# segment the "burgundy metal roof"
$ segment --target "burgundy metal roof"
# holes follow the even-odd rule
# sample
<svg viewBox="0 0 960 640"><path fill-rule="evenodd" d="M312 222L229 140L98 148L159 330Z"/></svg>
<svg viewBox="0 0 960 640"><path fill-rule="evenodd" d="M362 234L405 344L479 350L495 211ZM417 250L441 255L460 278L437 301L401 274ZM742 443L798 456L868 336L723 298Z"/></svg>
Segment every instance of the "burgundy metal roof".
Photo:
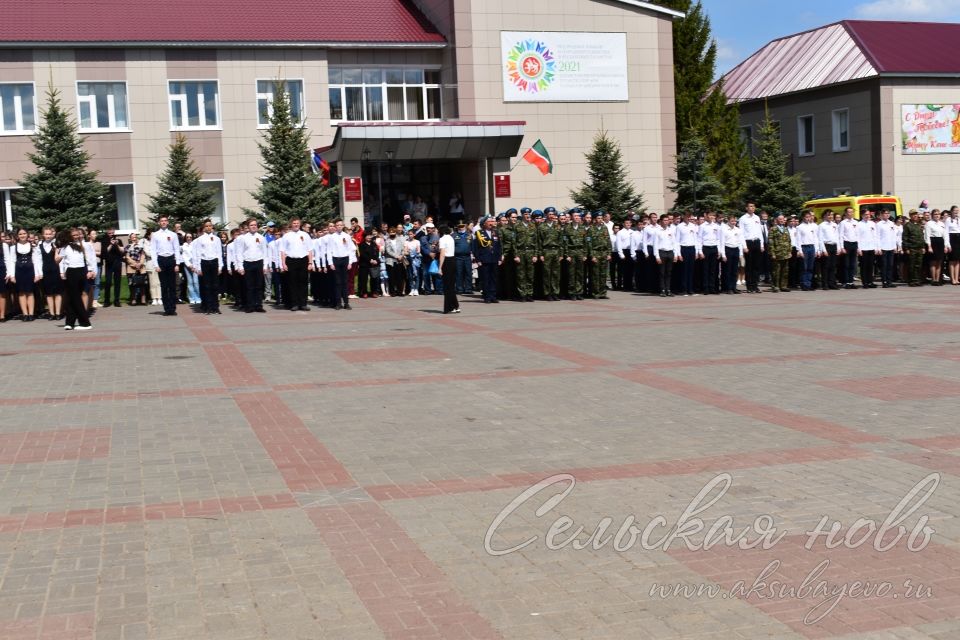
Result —
<svg viewBox="0 0 960 640"><path fill-rule="evenodd" d="M937 73L960 74L960 24L943 23L862 21L842 21L772 41L724 75L724 90L730 101L743 102L877 76L886 73L923 75Z"/></svg>
<svg viewBox="0 0 960 640"><path fill-rule="evenodd" d="M0 44L48 43L64 45L75 44L141 43L146 44L208 43L311 44L361 43L370 44L442 44L445 39L408 0L31 0L0 0L4 24L0 30Z"/></svg>
<svg viewBox="0 0 960 640"><path fill-rule="evenodd" d="M955 23L866 21L850 20L843 23L859 46L879 73L930 74L960 74L960 24Z"/></svg>

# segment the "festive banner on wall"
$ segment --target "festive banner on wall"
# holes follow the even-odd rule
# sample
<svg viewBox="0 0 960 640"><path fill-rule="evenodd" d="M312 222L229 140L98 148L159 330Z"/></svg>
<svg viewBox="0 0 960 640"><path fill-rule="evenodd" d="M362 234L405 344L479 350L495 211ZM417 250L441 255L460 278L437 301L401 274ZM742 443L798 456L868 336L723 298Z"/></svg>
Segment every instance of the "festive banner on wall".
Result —
<svg viewBox="0 0 960 640"><path fill-rule="evenodd" d="M579 102L628 100L626 33L542 32L501 32L502 69L505 102L537 102L564 101Z"/></svg>
<svg viewBox="0 0 960 640"><path fill-rule="evenodd" d="M901 108L902 114L901 124L902 154L960 153L960 104L949 105L927 104L902 104Z"/></svg>

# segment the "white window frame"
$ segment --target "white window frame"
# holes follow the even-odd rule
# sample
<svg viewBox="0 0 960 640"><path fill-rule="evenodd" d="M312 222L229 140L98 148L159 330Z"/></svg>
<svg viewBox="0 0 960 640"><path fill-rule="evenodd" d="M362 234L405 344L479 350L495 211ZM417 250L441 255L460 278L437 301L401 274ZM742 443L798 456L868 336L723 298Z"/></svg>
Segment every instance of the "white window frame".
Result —
<svg viewBox="0 0 960 640"><path fill-rule="evenodd" d="M366 65L337 64L328 66L328 76L330 68L335 69L361 69L361 82L357 84L353 83L347 84L342 82L331 84L328 77L328 89L339 89L341 98L342 119L329 119L332 127L344 122L438 122L443 120L443 82L433 83L427 83L424 77L424 82L420 84L406 84L405 79L402 85L386 82L386 74L384 73L382 82L377 84L367 84L362 81L363 70L374 69L382 71L400 69L400 70L413 69L421 71L425 74L429 71L442 72L442 67L438 65L416 65L404 64ZM345 117L347 112L346 93L346 87L360 87L364 117L367 113L366 88L381 88L381 93L383 107L389 117L388 97L388 87L403 87L404 91L403 112L403 118L399 120L393 118L381 120L349 120ZM437 118L426 117L416 120L408 119L406 93L407 87L420 87L425 116L428 112L427 89L436 89L440 98L439 106L441 112Z"/></svg>
<svg viewBox="0 0 960 640"><path fill-rule="evenodd" d="M797 156L802 157L807 157L814 156L816 148L815 133L815 118L814 114L806 114L797 116L798 148ZM808 117L810 121L810 128L811 148L808 152L804 150L804 131L802 124Z"/></svg>
<svg viewBox="0 0 960 640"><path fill-rule="evenodd" d="M199 180L201 184L206 183L212 183L219 182L221 186L223 198L223 219L218 222L213 222L216 224L221 224L225 225L229 223L229 212L227 195L226 182L225 178L208 178Z"/></svg>
<svg viewBox="0 0 960 640"><path fill-rule="evenodd" d="M133 214L134 228L124 229L120 227L119 215L118 218L116 233L123 235L129 235L129 233L135 232L139 233L139 229L137 227L139 220L137 201L137 190L136 183L132 181L119 181L103 183L108 187L129 185L132 187L133 209Z"/></svg>
<svg viewBox="0 0 960 640"><path fill-rule="evenodd" d="M125 80L76 80L75 86L77 101L77 119L79 131L85 134L119 132L132 132L131 123L129 85ZM115 125L116 113L116 103L114 94L107 94L108 121L107 126L82 127L82 121L80 117L82 103L89 103L91 123L101 124L97 121L96 96L81 96L79 89L79 84L122 84L124 88L126 107L127 126L119 127Z"/></svg>
<svg viewBox="0 0 960 640"><path fill-rule="evenodd" d="M259 91L259 82L270 82L271 84L279 80L285 83L296 82L300 82L300 119L296 126L304 127L306 120L306 84L304 78L275 78L271 79L257 78L254 83L256 98L255 106L258 129L265 129L269 128L269 124L264 124L260 123L260 119L259 100L266 99L268 103L267 115L272 117L272 102L273 92L267 93L263 93Z"/></svg>
<svg viewBox="0 0 960 640"><path fill-rule="evenodd" d="M0 136L33 135L36 131L36 126L39 118L37 100L36 84L32 81L3 81L0 85L30 85L33 91L33 115L34 127L29 129L24 128L23 123L23 111L20 96L14 96L15 114L15 121L17 129L10 131L3 130L0 123ZM0 114L2 114L2 97L0 97Z"/></svg>
<svg viewBox="0 0 960 640"><path fill-rule="evenodd" d="M223 130L223 120L221 100L221 94L219 88L219 79L175 78L167 78L168 99L167 103L168 117L171 131ZM188 124L178 125L174 122L173 107L174 95L171 91L170 83L212 83L216 84L217 91L215 101L217 121L216 125L206 125L192 126ZM181 104L181 113L185 122L189 122L186 95L182 94L176 94L178 100ZM197 93L198 114L205 114L204 101L204 95L201 91Z"/></svg>
<svg viewBox="0 0 960 640"><path fill-rule="evenodd" d="M849 108L834 109L831 113L832 135L832 149L834 153L845 152L850 150L851 135L850 130L850 117ZM837 127L837 114L846 112L846 123L847 143L844 147L839 144L840 137L840 132Z"/></svg>

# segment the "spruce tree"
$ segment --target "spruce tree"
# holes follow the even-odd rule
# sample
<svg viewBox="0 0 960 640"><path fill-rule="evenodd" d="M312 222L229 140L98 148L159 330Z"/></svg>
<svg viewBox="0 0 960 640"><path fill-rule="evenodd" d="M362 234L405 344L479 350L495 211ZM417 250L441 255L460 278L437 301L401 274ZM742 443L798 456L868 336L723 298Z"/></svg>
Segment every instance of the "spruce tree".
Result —
<svg viewBox="0 0 960 640"><path fill-rule="evenodd" d="M677 157L677 178L669 180L669 188L676 193L676 201L672 211L676 213L690 211L696 213L722 210L725 203L723 184L714 175L708 160L708 149L700 137L692 137L684 142Z"/></svg>
<svg viewBox="0 0 960 640"><path fill-rule="evenodd" d="M700 0L660 0L658 4L686 13L684 18L673 21L673 44L677 141L684 141L696 136L702 138L708 149L708 157L714 173L724 187L725 207L739 208L746 183L749 178L750 165L745 146L740 138L739 105L729 103L723 89L723 79L715 82L717 54L717 44L713 37L709 18L705 13Z"/></svg>
<svg viewBox="0 0 960 640"><path fill-rule="evenodd" d="M623 161L619 144L606 133L603 129L594 138L592 150L587 155L589 181L582 182L580 189L570 190L570 197L577 204L591 211L603 210L611 214L612 218L619 221L625 217L627 211L631 209L639 213L643 210L643 195L636 192Z"/></svg>
<svg viewBox="0 0 960 640"><path fill-rule="evenodd" d="M782 151L779 128L774 124L767 111L765 118L758 131L757 141L758 151L752 162L752 177L747 186L746 191L747 198L760 209L771 213L780 212L787 214L798 213L805 199L804 184L801 174L788 175L786 171L786 157Z"/></svg>
<svg viewBox="0 0 960 640"><path fill-rule="evenodd" d="M151 219L142 223L149 229L157 229L159 217L166 216L172 222L180 222L184 230L195 235L205 219L212 217L216 210L216 202L211 191L201 183L202 172L194 166L191 156L191 149L183 135L179 133L174 142L170 145L167 166L158 179L158 191L150 195L146 208L153 215Z"/></svg>
<svg viewBox="0 0 960 640"><path fill-rule="evenodd" d="M268 128L265 132L263 141L258 144L262 158L261 166L266 171L258 189L251 194L260 205L260 211L245 209L247 214L261 219L265 218L283 225L296 216L315 225L336 218L337 200L336 188L323 186L319 177L311 170L311 153L309 147L309 133L305 126L295 121L291 112L289 98L282 81L274 85L274 94Z"/></svg>
<svg viewBox="0 0 960 640"><path fill-rule="evenodd" d="M46 224L58 229L80 226L101 230L116 213L116 205L110 199L109 188L98 180L98 172L87 169L91 156L84 147L75 122L62 107L58 91L51 86L47 90L47 103L41 114L43 123L32 138L35 150L27 155L37 169L34 173L25 174L19 183L23 188L19 194L22 204L18 211L18 225L36 231Z"/></svg>

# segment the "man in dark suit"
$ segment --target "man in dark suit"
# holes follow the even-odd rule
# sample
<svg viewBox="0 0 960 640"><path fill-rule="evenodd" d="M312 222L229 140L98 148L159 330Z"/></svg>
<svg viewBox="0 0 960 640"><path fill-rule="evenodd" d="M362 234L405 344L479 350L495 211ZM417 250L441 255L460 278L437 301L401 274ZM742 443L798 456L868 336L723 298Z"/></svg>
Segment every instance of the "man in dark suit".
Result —
<svg viewBox="0 0 960 640"><path fill-rule="evenodd" d="M498 303L497 292L497 271L503 259L501 242L497 233L494 229L495 221L493 217L486 216L480 220L481 228L474 233L472 240L472 252L479 265L479 277L485 303Z"/></svg>

